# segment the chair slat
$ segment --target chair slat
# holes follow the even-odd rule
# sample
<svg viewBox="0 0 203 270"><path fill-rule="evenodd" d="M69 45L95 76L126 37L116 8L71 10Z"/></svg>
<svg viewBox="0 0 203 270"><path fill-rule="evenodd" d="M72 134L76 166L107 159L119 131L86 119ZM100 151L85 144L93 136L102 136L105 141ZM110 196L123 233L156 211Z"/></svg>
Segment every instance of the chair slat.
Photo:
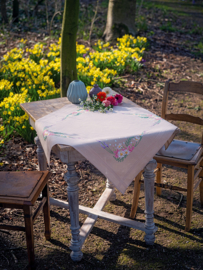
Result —
<svg viewBox="0 0 203 270"><path fill-rule="evenodd" d="M20 226L8 225L0 225L0 229L12 230L17 231L25 231L25 227Z"/></svg>
<svg viewBox="0 0 203 270"><path fill-rule="evenodd" d="M194 193L199 186L202 180L201 178L197 178L197 180L195 184L194 185L193 191Z"/></svg>
<svg viewBox="0 0 203 270"><path fill-rule="evenodd" d="M201 166L195 174L194 177L194 181L197 179L201 171L202 171L202 167Z"/></svg>
<svg viewBox="0 0 203 270"><path fill-rule="evenodd" d="M192 116L187 114L175 114L171 113L173 114L166 114L165 117L166 120L172 120L181 121L190 122L196 124L203 125L203 119L202 119L199 117Z"/></svg>
<svg viewBox="0 0 203 270"><path fill-rule="evenodd" d="M36 210L33 216L33 223L34 223L36 218L37 218L40 213L40 212L47 200L47 199L48 198L44 197Z"/></svg>
<svg viewBox="0 0 203 270"><path fill-rule="evenodd" d="M203 157L201 157L197 164L196 163L195 170L198 169L199 169L200 165L203 160Z"/></svg>
<svg viewBox="0 0 203 270"><path fill-rule="evenodd" d="M170 83L168 91L186 92L195 93L203 95L203 84L199 82L187 81L182 81L178 83L170 82Z"/></svg>
<svg viewBox="0 0 203 270"><path fill-rule="evenodd" d="M156 183L155 181L154 186L166 189L175 190L186 192L187 192L187 189L185 188L180 187L167 184L161 183ZM140 183L144 183L144 180L140 180Z"/></svg>

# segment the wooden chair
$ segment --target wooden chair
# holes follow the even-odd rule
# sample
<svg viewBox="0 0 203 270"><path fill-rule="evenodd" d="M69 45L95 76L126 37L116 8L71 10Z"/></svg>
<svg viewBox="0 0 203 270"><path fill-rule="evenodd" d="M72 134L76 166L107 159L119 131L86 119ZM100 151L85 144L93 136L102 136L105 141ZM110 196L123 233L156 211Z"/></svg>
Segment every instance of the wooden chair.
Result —
<svg viewBox="0 0 203 270"><path fill-rule="evenodd" d="M173 140L166 151L164 146L154 157L157 162L157 168L156 170L157 174L155 186L156 186L156 194L161 196L161 188L167 188L175 190L183 191L187 191L186 219L186 223L185 230L188 231L190 230L191 222L193 199L193 193L199 185L201 207L203 207L203 180L202 182L203 174L203 133L201 143L201 144L177 140ZM173 91L173 92L192 93L196 94L203 95L203 84L196 82L186 81L182 81L178 83L174 83L170 81L166 81L163 99L162 104L162 118L169 120L174 120L183 121L199 125L203 125L203 119L186 114L167 114L167 110L168 94ZM166 164L178 167L187 169L187 188L183 188L166 184L161 184L162 170L162 164ZM138 204L140 188L141 178L141 172L135 179L133 199L133 202L130 215L131 218L134 218L136 213Z"/></svg>
<svg viewBox="0 0 203 270"><path fill-rule="evenodd" d="M34 265L34 243L33 228L33 224L35 220L39 214L41 209L43 208L44 215L45 231L45 236L47 240L50 239L51 234L50 225L50 211L49 198L48 183L47 183L50 173L46 171L15 172L5 171L7 172L0 172L0 207L10 208L23 209L24 213L24 217L25 227L8 225L0 225L0 229L14 230L21 231L25 231L26 235L27 247L29 264L29 268L32 268ZM32 214L32 207L38 198L42 191L42 199L39 205L34 214Z"/></svg>

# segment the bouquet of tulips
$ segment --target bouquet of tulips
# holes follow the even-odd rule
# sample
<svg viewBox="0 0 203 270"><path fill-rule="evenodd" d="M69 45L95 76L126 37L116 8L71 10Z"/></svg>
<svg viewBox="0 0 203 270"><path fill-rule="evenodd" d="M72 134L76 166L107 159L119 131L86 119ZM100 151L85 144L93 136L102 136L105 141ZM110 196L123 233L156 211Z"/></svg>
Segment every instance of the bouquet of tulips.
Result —
<svg viewBox="0 0 203 270"><path fill-rule="evenodd" d="M123 98L123 96L119 94L115 94L114 96L113 92L110 87L106 87L100 92L96 95L93 95L92 99L84 101L81 101L79 98L80 104L84 107L82 108L91 111L98 111L102 113L106 113L108 111L113 111L113 107L116 106L122 102Z"/></svg>

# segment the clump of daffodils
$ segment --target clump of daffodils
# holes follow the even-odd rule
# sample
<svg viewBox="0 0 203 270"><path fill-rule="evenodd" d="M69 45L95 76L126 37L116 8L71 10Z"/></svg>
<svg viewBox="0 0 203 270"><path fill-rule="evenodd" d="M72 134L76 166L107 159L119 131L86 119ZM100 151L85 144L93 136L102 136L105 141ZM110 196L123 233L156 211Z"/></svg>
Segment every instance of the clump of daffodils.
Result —
<svg viewBox="0 0 203 270"><path fill-rule="evenodd" d="M47 51L46 46L42 43L36 43L32 49L26 48L27 41L23 39L19 41L18 48L13 49L3 56L0 68L0 113L1 117L0 124L0 147L3 145L6 138L13 133L17 133L24 137L27 141L31 141L35 135L35 131L29 126L28 116L20 107L20 103L56 98L60 96L60 90L59 86L60 78L60 53L61 37L58 42L51 44ZM94 51L90 52L90 48L83 45L76 44L77 58L76 60L78 79L84 82L88 92L97 83L100 88L111 87L114 82L114 78L126 72L134 72L140 69L142 65L142 59L147 40L143 37L136 37L126 35L119 39L116 47L111 47L109 43L105 43L100 40L94 45ZM111 111L116 104L116 100L99 101L97 96L95 100L89 101L84 105L91 110L98 110L102 112ZM115 104L111 103L109 106L109 102L114 102Z"/></svg>

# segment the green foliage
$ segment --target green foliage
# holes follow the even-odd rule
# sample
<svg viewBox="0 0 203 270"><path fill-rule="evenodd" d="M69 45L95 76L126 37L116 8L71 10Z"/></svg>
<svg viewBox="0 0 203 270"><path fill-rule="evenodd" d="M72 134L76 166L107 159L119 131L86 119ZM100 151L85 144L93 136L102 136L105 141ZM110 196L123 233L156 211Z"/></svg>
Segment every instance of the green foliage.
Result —
<svg viewBox="0 0 203 270"><path fill-rule="evenodd" d="M202 35L203 33L203 27L200 27L198 24L194 23L191 32L190 30L190 34Z"/></svg>
<svg viewBox="0 0 203 270"><path fill-rule="evenodd" d="M199 50L201 54L202 53L203 55L203 42L199 42L199 43L195 48Z"/></svg>
<svg viewBox="0 0 203 270"><path fill-rule="evenodd" d="M108 0L104 0L103 2L102 0L101 7L104 8L108 8L108 3L109 1Z"/></svg>
<svg viewBox="0 0 203 270"><path fill-rule="evenodd" d="M85 40L89 40L89 33L90 29L91 21L94 15L94 12L93 7L91 4L87 6L81 6L80 9L78 21L78 29L77 33L78 37L83 39Z"/></svg>
<svg viewBox="0 0 203 270"><path fill-rule="evenodd" d="M169 22L171 21L167 22L167 24L164 24L160 26L160 29L167 32L174 32L178 30L174 27L173 27L171 22Z"/></svg>
<svg viewBox="0 0 203 270"><path fill-rule="evenodd" d="M137 16L136 19L136 27L138 32L146 32L148 29L147 20L146 22L146 17L144 16Z"/></svg>

